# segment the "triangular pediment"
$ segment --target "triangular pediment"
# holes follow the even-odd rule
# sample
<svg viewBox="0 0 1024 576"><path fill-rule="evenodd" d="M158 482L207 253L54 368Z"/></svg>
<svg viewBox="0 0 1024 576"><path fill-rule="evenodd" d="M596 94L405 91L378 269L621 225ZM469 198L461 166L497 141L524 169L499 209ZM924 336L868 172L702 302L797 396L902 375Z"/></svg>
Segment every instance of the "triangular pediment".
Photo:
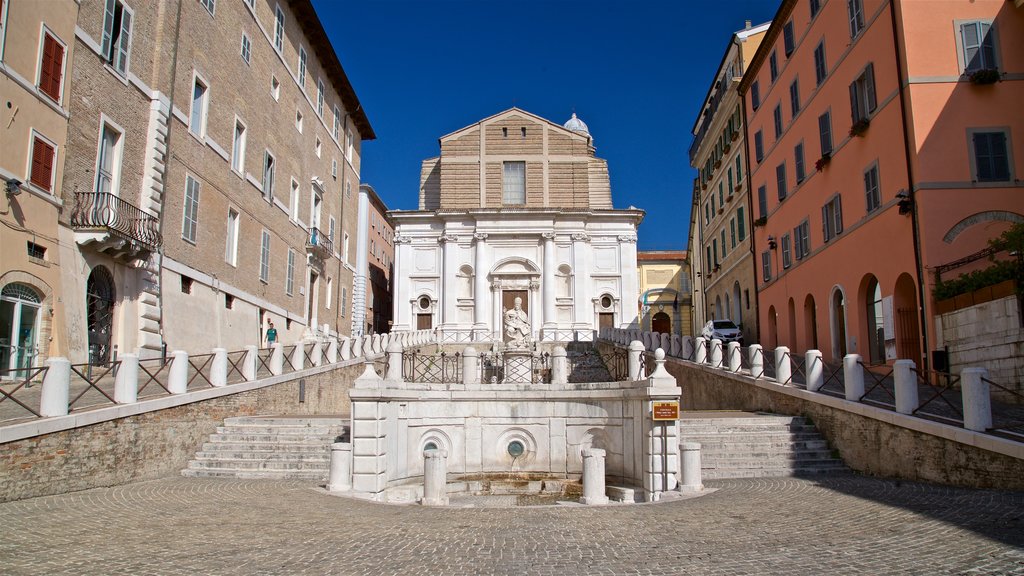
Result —
<svg viewBox="0 0 1024 576"><path fill-rule="evenodd" d="M567 129L561 125L539 116L515 107L513 107L483 119L475 123L440 137L439 142L460 137L470 132L478 130L487 125L500 121L517 117L522 117L540 123L547 124L548 126L582 142L587 142L588 138L585 136Z"/></svg>

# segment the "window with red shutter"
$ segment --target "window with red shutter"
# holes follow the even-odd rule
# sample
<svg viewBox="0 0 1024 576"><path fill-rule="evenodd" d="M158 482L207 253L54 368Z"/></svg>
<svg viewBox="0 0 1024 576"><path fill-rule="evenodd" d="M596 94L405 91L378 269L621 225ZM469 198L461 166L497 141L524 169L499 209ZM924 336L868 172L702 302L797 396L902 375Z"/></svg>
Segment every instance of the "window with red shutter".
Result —
<svg viewBox="0 0 1024 576"><path fill-rule="evenodd" d="M64 48L52 35L44 32L43 51L40 67L39 89L59 104L63 68Z"/></svg>
<svg viewBox="0 0 1024 576"><path fill-rule="evenodd" d="M52 192L52 188L55 148L37 136L34 139L31 166L30 180L32 184L48 192Z"/></svg>

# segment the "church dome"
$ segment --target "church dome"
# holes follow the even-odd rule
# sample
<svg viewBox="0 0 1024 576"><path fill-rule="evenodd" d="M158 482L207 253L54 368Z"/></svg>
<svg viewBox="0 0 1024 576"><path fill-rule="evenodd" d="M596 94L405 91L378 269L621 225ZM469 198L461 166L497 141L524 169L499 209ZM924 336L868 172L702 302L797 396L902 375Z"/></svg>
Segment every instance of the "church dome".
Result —
<svg viewBox="0 0 1024 576"><path fill-rule="evenodd" d="M563 127L574 132L583 134L587 136L591 136L588 127L585 122L579 119L575 113L573 113L571 118L563 125Z"/></svg>

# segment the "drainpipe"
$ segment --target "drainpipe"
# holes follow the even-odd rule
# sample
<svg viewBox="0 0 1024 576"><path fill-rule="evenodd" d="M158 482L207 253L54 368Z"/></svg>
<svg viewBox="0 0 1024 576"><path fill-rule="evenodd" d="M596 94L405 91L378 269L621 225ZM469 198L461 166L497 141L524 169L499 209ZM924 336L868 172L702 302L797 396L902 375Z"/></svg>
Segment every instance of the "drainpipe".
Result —
<svg viewBox="0 0 1024 576"><path fill-rule="evenodd" d="M904 152L908 179L908 192L911 203L912 234L915 262L915 273L917 277L920 323L920 331L922 346L922 366L925 371L929 370L930 362L929 335L926 308L925 288L920 241L920 229L917 206L914 201L915 191L915 183L913 174L911 145L908 126L906 97L896 15L896 7L897 1L893 0L890 4L890 10L901 112L903 123Z"/></svg>
<svg viewBox="0 0 1024 576"><path fill-rule="evenodd" d="M164 180L166 181L171 155L171 140L174 122L174 101L180 32L181 14L183 0L179 0L176 15L171 72L167 129L164 176ZM157 293L158 305L158 327L162 345L161 356L165 359L167 345L164 335L164 302L163 295L164 281L163 272L164 244L162 239L158 252L159 261L157 273L158 277ZM163 238L165 220L167 219L166 209L168 188L164 186L161 201L161 212L158 221L158 232L161 239Z"/></svg>

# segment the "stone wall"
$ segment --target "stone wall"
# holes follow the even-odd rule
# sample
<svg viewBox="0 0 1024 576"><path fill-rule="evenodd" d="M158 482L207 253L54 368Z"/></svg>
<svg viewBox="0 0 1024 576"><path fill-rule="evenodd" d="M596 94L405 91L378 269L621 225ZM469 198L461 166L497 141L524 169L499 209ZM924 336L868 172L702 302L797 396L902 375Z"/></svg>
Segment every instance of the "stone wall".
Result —
<svg viewBox="0 0 1024 576"><path fill-rule="evenodd" d="M804 416L810 419L851 469L869 475L971 487L1024 490L1024 446L1018 443L869 406L801 389L780 386L772 381L758 380L670 358L665 367L677 379L682 390L682 409L687 410L740 410Z"/></svg>
<svg viewBox="0 0 1024 576"><path fill-rule="evenodd" d="M1015 295L1002 298L940 315L937 322L942 338L942 343L949 348L950 369L956 375L965 367L980 367L988 370L990 380L1024 394L1024 326L1021 322L1020 302ZM993 397L1009 401L1013 399L1012 395L993 389Z"/></svg>
<svg viewBox="0 0 1024 576"><path fill-rule="evenodd" d="M256 415L348 415L350 410L348 391L353 381L365 368L361 360L353 360L323 371L311 370L281 383L168 408L110 420L6 443L0 452L0 502L121 484L178 474L215 429L228 417ZM305 380L305 401L299 399L300 383Z"/></svg>

